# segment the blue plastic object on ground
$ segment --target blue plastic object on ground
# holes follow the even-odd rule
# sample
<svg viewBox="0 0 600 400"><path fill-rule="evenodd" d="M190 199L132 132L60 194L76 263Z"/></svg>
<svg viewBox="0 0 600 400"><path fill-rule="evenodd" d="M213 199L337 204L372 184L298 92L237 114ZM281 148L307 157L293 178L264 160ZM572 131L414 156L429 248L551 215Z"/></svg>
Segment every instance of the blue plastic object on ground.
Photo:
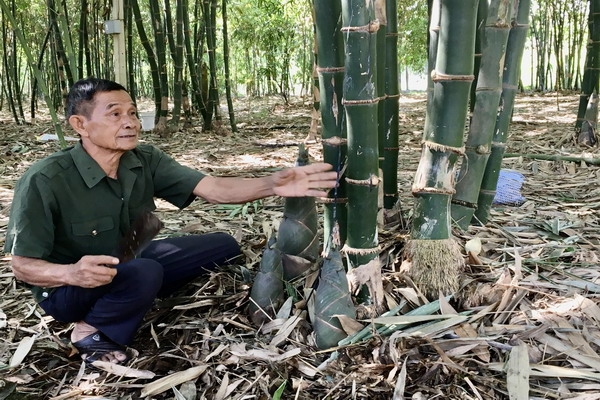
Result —
<svg viewBox="0 0 600 400"><path fill-rule="evenodd" d="M493 204L504 205L520 205L524 203L525 199L521 194L521 188L525 179L523 175L517 171L502 169L499 175L496 192L493 202Z"/></svg>

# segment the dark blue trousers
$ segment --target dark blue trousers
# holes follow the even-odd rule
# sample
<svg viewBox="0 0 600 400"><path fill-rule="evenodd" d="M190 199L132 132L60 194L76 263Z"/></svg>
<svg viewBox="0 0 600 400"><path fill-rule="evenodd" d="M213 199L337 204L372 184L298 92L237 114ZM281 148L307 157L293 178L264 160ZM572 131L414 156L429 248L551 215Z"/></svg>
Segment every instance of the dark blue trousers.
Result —
<svg viewBox="0 0 600 400"><path fill-rule="evenodd" d="M212 234L186 236L152 241L150 245L141 253L140 257L116 266L117 274L111 283L97 288L85 288L73 286L58 287L49 298L40 303L45 312L58 321L67 322L83 321L96 328L116 343L126 345L131 343L145 315L157 297L164 297L196 278L239 257L241 253L239 245L233 237L225 233L210 233Z"/></svg>

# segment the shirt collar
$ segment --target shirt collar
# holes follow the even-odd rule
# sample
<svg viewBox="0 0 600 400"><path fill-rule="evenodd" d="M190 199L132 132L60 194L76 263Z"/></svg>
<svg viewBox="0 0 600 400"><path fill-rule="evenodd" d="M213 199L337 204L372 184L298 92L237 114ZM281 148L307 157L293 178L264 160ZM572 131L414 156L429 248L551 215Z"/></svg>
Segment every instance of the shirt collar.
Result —
<svg viewBox="0 0 600 400"><path fill-rule="evenodd" d="M98 164L85 150L79 141L70 152L76 167L79 173L88 187L91 188L100 182L107 175ZM120 160L119 170L124 169L129 170L141 166L141 161L130 151L123 154Z"/></svg>

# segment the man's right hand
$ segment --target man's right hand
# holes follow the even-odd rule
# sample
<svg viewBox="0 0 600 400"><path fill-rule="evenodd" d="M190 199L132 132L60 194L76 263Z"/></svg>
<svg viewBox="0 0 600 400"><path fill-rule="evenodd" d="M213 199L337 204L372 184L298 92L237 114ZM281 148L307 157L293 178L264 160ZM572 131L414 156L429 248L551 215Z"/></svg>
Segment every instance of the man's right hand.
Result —
<svg viewBox="0 0 600 400"><path fill-rule="evenodd" d="M110 283L113 279L118 271L113 267L119 263L119 259L112 256L101 255L91 256L84 256L76 264L56 264L40 259L13 255L11 266L16 278L31 285L50 288L69 285L90 288L101 286Z"/></svg>
<svg viewBox="0 0 600 400"><path fill-rule="evenodd" d="M110 283L118 271L113 267L119 263L119 259L111 256L98 255L96 256L84 256L76 263L72 265L72 269L69 275L70 281L69 285L74 286L78 286L86 288L92 288L104 285Z"/></svg>

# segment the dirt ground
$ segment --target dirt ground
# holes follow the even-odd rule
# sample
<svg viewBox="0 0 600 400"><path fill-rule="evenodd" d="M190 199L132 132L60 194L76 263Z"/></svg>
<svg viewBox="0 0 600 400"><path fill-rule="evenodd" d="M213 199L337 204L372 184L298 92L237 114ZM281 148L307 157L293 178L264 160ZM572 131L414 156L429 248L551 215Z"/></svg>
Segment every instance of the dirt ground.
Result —
<svg viewBox="0 0 600 400"><path fill-rule="evenodd" d="M467 307L451 300L428 303L399 271L406 231L397 227L380 230L386 308L399 310L397 319L361 322L366 329L349 344L318 352L301 293L303 281L294 283L295 295L286 314L257 330L249 321L246 312L249 291L266 239L276 231L283 211L281 199L271 198L244 205L210 205L198 200L183 212L160 200L157 211L165 226L159 237L221 230L233 234L242 244L246 260L243 265L213 273L170 299L158 301L146 318L133 346L140 352L125 375L85 367L68 342L70 326L55 322L36 306L28 292L11 274L8 254L0 259L0 399L133 399L147 397L157 399L503 399L507 398L600 399L600 250L600 169L585 162L547 161L517 156L505 159L503 167L520 172L525 179L521 192L526 201L520 206L495 206L489 224L454 233L461 246L477 237L483 245L475 260L468 257L463 289L479 298ZM174 132L168 139L145 133L142 139L161 148L185 164L215 175L259 176L275 169L294 165L298 145L308 134L311 104L295 98L292 105L283 105L281 98L238 100L236 108L239 133L233 135L224 125L214 132L202 132L199 127ZM600 150L577 147L572 137L579 94L524 94L517 98L507 153L546 154L600 158ZM15 126L8 115L0 116L0 247L4 244L12 193L17 178L35 161L58 149L56 141L40 141L41 135L53 132L46 118L26 126ZM418 163L425 112L425 95L415 93L401 95L399 186L402 214L409 219L412 208L411 184ZM308 144L312 160L321 160L321 143ZM405 315L425 315L422 320L401 317ZM435 313L443 319L425 318Z"/></svg>

